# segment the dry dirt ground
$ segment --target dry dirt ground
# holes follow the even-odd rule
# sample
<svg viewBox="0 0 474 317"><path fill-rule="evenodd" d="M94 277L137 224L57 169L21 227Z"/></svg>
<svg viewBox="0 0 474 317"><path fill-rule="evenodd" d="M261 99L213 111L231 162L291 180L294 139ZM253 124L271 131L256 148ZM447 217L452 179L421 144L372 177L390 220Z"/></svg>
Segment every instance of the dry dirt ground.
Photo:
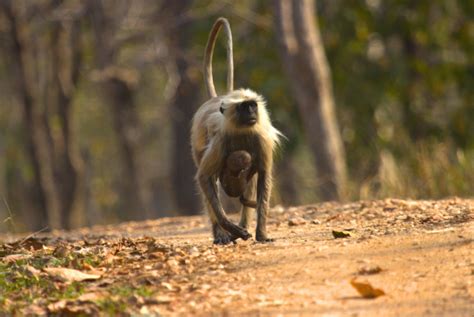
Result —
<svg viewBox="0 0 474 317"><path fill-rule="evenodd" d="M0 236L0 275L0 281L0 309L7 314L73 314L193 316L340 316L474 316L474 200L453 198L439 201L413 201L390 199L379 201L365 201L343 204L330 203L288 208L276 207L271 211L269 232L276 242L263 244L249 240L226 246L212 246L207 218L201 216L159 219L153 221L125 223L117 226L104 226L67 232L56 232L23 238L14 242L11 236ZM376 298L366 298L351 285L351 281L358 283L366 283L386 293ZM12 286L19 281L29 290L19 290ZM86 274L77 276L77 270Z"/></svg>

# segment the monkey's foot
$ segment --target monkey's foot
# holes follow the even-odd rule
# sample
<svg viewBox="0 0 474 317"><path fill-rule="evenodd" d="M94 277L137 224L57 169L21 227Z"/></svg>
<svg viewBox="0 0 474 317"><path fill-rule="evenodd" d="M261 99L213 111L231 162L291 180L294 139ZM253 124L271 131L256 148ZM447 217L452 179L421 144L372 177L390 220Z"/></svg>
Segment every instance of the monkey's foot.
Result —
<svg viewBox="0 0 474 317"><path fill-rule="evenodd" d="M267 237L268 236L261 236L257 235L256 237L256 241L260 242L261 243L267 243L274 242L275 240L275 239Z"/></svg>
<svg viewBox="0 0 474 317"><path fill-rule="evenodd" d="M246 230L248 230L249 226L248 220L244 218L243 220L242 217L239 223L239 226L245 229Z"/></svg>

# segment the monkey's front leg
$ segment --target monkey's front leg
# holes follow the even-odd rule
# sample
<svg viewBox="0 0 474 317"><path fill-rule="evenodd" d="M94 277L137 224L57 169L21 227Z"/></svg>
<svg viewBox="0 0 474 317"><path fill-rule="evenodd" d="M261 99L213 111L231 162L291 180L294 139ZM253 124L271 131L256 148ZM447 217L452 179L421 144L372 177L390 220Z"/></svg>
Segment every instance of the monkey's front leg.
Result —
<svg viewBox="0 0 474 317"><path fill-rule="evenodd" d="M274 240L267 236L266 225L267 216L269 207L269 202L272 182L270 173L264 170L258 172L257 191L257 219L256 236L256 240L260 242L270 242Z"/></svg>
<svg viewBox="0 0 474 317"><path fill-rule="evenodd" d="M207 177L204 175L199 175L199 184L207 202L209 214L213 227L213 231L215 240L214 243L228 243L237 238L241 238L245 241L251 237L247 230L233 223L226 216L217 194L217 189L215 177ZM225 239L220 239L216 234L222 237L222 232L221 228L234 236L228 241Z"/></svg>

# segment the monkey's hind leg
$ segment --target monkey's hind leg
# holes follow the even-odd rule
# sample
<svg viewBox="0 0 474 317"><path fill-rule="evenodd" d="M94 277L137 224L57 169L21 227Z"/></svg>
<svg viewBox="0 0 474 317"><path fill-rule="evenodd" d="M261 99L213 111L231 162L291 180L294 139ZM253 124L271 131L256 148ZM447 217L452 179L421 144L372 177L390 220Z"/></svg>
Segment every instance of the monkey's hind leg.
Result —
<svg viewBox="0 0 474 317"><path fill-rule="evenodd" d="M260 242L272 242L275 240L268 237L266 227L267 218L269 206L270 193L271 189L271 175L264 171L263 171L258 174L257 191L257 219L256 236L256 240Z"/></svg>
<svg viewBox="0 0 474 317"><path fill-rule="evenodd" d="M254 201L256 197L256 181L257 177L254 175L250 181L249 181L246 189L243 196L246 200ZM239 226L244 227L242 228L248 229L251 215L252 213L252 209L255 209L248 206L242 205L241 212L241 216L239 224Z"/></svg>

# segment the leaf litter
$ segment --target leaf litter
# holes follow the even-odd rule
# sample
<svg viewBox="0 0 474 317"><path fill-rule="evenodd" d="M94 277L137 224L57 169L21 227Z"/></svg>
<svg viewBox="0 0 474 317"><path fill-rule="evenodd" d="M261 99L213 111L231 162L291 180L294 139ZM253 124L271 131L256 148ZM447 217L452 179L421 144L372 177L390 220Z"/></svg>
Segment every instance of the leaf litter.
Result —
<svg viewBox="0 0 474 317"><path fill-rule="evenodd" d="M197 243L187 235L189 231L205 229L207 219L203 217L183 218L171 218L84 229L69 233L59 232L19 239L15 242L0 244L0 277L5 283L0 282L0 310L19 315L30 314L134 315L141 314L178 315L220 311L231 305L241 310L250 309L282 308L302 300L305 296L287 297L280 295L281 290L272 294L273 283L282 272L268 273L268 278L263 280L255 272L254 264L269 255L269 267L291 260L286 254L290 246L314 249L306 259L295 259L305 267L313 255L318 262L338 256L336 249L358 244L389 235L406 234L415 230L444 233L452 231L453 226L471 221L474 203L468 200L424 201L417 202L389 199L382 201L365 201L346 204L326 203L316 205L296 207L272 214L269 220L270 233L285 234L294 229L295 238L277 238L277 243L265 245L249 241L222 247L212 246L206 229ZM384 290L373 286L369 282L353 279L350 283L363 298L375 298L384 294ZM379 265L366 265L357 269L357 275L374 275L382 271ZM327 239L328 231L347 233L351 239ZM311 271L305 268L300 275L309 283ZM298 294L292 287L293 280L282 291ZM327 283L336 285L337 275L331 275ZM473 269L467 264L461 268L469 273ZM270 255L280 249L281 256ZM331 271L338 272L337 263ZM339 230L331 228L356 228ZM357 237L350 231L357 230ZM259 282L258 289L252 286ZM171 234L178 238L167 238ZM242 257L248 261L241 263Z"/></svg>

